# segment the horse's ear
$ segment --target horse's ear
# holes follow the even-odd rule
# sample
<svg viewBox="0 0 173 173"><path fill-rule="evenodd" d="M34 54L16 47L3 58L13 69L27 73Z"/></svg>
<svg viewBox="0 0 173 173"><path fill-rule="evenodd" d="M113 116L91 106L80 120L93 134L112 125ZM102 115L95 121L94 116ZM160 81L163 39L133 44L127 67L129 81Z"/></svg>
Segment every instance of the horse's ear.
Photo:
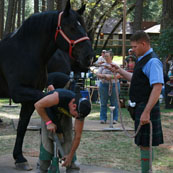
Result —
<svg viewBox="0 0 173 173"><path fill-rule="evenodd" d="M69 14L69 12L71 8L70 0L68 0L64 11L64 15L68 16Z"/></svg>
<svg viewBox="0 0 173 173"><path fill-rule="evenodd" d="M85 4L78 10L77 11L79 15L82 15L83 14L85 10L86 4Z"/></svg>

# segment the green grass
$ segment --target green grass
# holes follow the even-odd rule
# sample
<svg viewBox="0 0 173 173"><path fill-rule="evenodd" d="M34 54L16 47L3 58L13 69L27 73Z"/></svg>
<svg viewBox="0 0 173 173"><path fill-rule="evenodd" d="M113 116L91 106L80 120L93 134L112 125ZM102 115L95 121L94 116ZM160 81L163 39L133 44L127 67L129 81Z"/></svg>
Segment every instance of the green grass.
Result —
<svg viewBox="0 0 173 173"><path fill-rule="evenodd" d="M122 65L123 63L122 59L124 58L121 56L114 56L113 58L113 62L118 63L116 64Z"/></svg>
<svg viewBox="0 0 173 173"><path fill-rule="evenodd" d="M132 153L135 153L133 154L135 158L140 158L138 157L139 153L135 151L138 149L133 146L133 141L128 139L129 138L124 138L124 134L121 132L116 133L114 132L96 132L98 133L93 132L87 133L89 132L85 132L82 139L81 144L78 151L79 153L79 158L81 162L89 165L96 165L106 167L111 167L124 170L130 170L131 165L135 165L135 169L136 169L140 166L136 164L137 159L128 159L128 162L126 158L130 158ZM127 148L132 151L127 153ZM85 156L80 158L80 155ZM126 167L123 166L126 165Z"/></svg>
<svg viewBox="0 0 173 173"><path fill-rule="evenodd" d="M9 99L7 99L3 98L5 99L0 99L0 104L8 104L9 103Z"/></svg>

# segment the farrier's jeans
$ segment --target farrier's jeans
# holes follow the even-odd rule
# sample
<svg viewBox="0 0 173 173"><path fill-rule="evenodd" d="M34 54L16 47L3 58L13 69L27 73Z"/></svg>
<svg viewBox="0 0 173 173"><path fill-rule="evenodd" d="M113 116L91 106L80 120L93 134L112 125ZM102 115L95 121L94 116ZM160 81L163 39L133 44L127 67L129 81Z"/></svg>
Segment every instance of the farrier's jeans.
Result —
<svg viewBox="0 0 173 173"><path fill-rule="evenodd" d="M118 105L116 93L115 89L115 85L113 82L112 87L112 93L110 97L109 94L109 83L104 83L100 82L99 87L100 99L101 105L100 116L100 120L102 120L106 121L107 119L107 109L108 99L110 99L110 104L111 106L115 106L115 108L113 112L113 120L116 120L117 122L118 118Z"/></svg>

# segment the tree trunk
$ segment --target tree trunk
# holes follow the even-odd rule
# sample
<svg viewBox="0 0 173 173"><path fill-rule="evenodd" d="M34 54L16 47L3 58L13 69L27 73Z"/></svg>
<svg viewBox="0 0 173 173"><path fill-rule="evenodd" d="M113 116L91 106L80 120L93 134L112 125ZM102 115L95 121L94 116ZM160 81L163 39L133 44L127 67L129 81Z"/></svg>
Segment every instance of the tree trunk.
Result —
<svg viewBox="0 0 173 173"><path fill-rule="evenodd" d="M64 10L66 6L67 0L55 0L56 4L56 7L58 11L60 11Z"/></svg>
<svg viewBox="0 0 173 173"><path fill-rule="evenodd" d="M17 24L17 28L19 28L21 24L21 0L18 0L18 10L17 14L18 12Z"/></svg>
<svg viewBox="0 0 173 173"><path fill-rule="evenodd" d="M39 11L39 0L34 0L34 13L38 13Z"/></svg>
<svg viewBox="0 0 173 173"><path fill-rule="evenodd" d="M42 12L46 11L46 0L42 0Z"/></svg>
<svg viewBox="0 0 173 173"><path fill-rule="evenodd" d="M81 0L81 5L84 5L85 4L85 0Z"/></svg>
<svg viewBox="0 0 173 173"><path fill-rule="evenodd" d="M0 0L0 38L1 40L3 36L4 26L4 0Z"/></svg>
<svg viewBox="0 0 173 173"><path fill-rule="evenodd" d="M14 0L9 0L8 9L6 22L5 29L5 35L11 32L12 26L12 21L13 11L14 7L13 9L14 5Z"/></svg>
<svg viewBox="0 0 173 173"><path fill-rule="evenodd" d="M25 0L22 0L22 24L24 22L25 18Z"/></svg>
<svg viewBox="0 0 173 173"><path fill-rule="evenodd" d="M54 0L47 0L47 10L49 11L54 10Z"/></svg>
<svg viewBox="0 0 173 173"><path fill-rule="evenodd" d="M141 30L142 19L143 9L143 4L144 0L137 0L136 3L136 5L134 15L133 31L133 33L137 31L137 30Z"/></svg>
<svg viewBox="0 0 173 173"><path fill-rule="evenodd" d="M15 29L16 19L16 15L17 5L17 1L19 0L14 0L14 5L13 9L14 7L13 11L12 24L12 31L16 30Z"/></svg>
<svg viewBox="0 0 173 173"><path fill-rule="evenodd" d="M171 0L163 0L162 16L161 25L161 27L163 30L168 28L172 28L173 26L173 1Z"/></svg>

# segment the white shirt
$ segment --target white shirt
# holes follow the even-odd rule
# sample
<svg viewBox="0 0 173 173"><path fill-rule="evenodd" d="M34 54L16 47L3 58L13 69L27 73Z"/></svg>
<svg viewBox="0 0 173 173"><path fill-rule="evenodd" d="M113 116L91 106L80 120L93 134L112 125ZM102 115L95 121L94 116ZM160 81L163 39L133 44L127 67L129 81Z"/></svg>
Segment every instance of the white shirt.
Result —
<svg viewBox="0 0 173 173"><path fill-rule="evenodd" d="M106 61L101 55L95 63L97 64L101 62L107 63L106 62Z"/></svg>

